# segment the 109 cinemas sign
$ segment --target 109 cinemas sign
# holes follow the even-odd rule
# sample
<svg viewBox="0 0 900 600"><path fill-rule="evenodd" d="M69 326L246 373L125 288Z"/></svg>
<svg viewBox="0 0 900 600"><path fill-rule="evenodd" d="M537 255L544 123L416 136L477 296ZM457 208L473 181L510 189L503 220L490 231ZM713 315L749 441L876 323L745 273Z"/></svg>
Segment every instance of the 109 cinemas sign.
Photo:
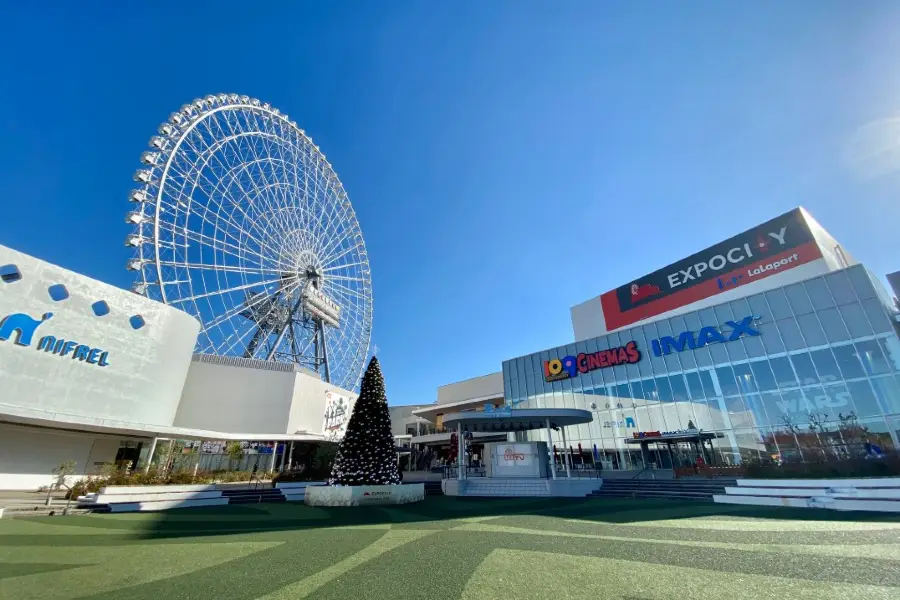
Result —
<svg viewBox="0 0 900 600"><path fill-rule="evenodd" d="M685 331L675 336L663 336L650 342L653 354L658 357L687 350L694 350L711 344L737 341L743 336L755 337L762 334L754 325L758 317L750 315L738 321L727 321L721 326L705 326L697 332ZM596 369L620 365L637 363L642 357L634 340L623 346L592 353L580 353L576 356L567 355L563 358L543 361L544 381L551 382L575 377L581 373L586 373Z"/></svg>

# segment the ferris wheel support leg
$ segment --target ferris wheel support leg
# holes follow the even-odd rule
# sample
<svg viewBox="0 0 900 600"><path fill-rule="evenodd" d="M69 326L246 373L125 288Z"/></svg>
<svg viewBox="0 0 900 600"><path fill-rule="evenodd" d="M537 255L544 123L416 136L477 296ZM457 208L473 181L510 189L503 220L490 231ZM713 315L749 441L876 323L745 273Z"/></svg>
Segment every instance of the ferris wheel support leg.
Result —
<svg viewBox="0 0 900 600"><path fill-rule="evenodd" d="M278 347L283 339L285 334L293 321L294 316L300 308L303 298L302 293L292 308L285 323L281 328L275 342L272 346L266 358L267 361L271 361L273 358Z"/></svg>
<svg viewBox="0 0 900 600"><path fill-rule="evenodd" d="M318 323L318 327L321 333L321 340L322 354L324 366L325 374L325 380L327 383L331 383L330 370L326 340L325 335L325 328L323 323L320 320Z"/></svg>

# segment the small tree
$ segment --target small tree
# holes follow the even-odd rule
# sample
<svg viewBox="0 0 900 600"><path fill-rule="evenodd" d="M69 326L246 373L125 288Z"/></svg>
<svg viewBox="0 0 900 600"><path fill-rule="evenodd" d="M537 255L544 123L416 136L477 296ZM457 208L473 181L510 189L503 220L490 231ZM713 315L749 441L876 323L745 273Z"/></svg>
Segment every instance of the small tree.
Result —
<svg viewBox="0 0 900 600"><path fill-rule="evenodd" d="M235 463L241 460L243 456L243 449L239 441L231 441L226 445L225 452L229 459L229 470L233 471L235 467Z"/></svg>
<svg viewBox="0 0 900 600"><path fill-rule="evenodd" d="M373 356L364 375L359 395L348 424L345 435L339 446L329 481L329 485L349 485L353 486L368 485L400 484L400 478L397 467L393 436L385 392L384 381L377 358Z"/></svg>

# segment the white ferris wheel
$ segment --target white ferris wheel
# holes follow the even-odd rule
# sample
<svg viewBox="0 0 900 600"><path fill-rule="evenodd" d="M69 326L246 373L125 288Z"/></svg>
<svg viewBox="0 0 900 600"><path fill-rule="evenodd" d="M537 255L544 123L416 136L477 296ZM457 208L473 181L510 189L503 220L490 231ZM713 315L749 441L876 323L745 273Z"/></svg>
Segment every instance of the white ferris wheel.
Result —
<svg viewBox="0 0 900 600"><path fill-rule="evenodd" d="M371 337L372 307L370 268L361 229L340 180L320 150L297 124L265 102L234 94L218 94L193 101L171 115L140 158L144 166L133 176L139 187L129 196L135 207L126 220L135 228L125 241L136 250L127 267L136 272L134 291L188 312L202 323L196 349L199 353L295 363L314 370L331 383L352 391L360 380Z"/></svg>

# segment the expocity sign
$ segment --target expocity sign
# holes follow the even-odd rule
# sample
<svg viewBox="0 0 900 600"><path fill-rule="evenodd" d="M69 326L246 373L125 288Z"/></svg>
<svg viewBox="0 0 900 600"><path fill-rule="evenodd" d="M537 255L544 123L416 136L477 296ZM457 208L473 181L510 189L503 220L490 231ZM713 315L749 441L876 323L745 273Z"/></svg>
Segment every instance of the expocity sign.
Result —
<svg viewBox="0 0 900 600"><path fill-rule="evenodd" d="M580 353L576 356L567 356L562 359L553 359L544 361L544 371L545 381L549 382L576 377L580 373L586 373L593 370L618 365L637 363L641 358L641 354L633 340L622 346L591 353Z"/></svg>
<svg viewBox="0 0 900 600"><path fill-rule="evenodd" d="M62 357L70 356L72 359L102 367L109 366L108 352L102 349L83 344L73 340L68 340L50 335L46 335L40 338L36 349ZM16 346L30 347L37 328L53 317L53 313L43 313L40 321L24 313L16 313L8 315L0 321L0 341L7 341L11 339Z"/></svg>
<svg viewBox="0 0 900 600"><path fill-rule="evenodd" d="M723 332L719 327L706 326L698 332L684 331L676 338L672 336L664 336L651 342L651 346L655 356L669 355L672 351L681 352L687 349L693 350L714 343L723 343L739 340L743 335L752 336L758 336L762 334L750 325L759 317L747 316L739 322L731 321L726 321L725 326L730 329Z"/></svg>
<svg viewBox="0 0 900 600"><path fill-rule="evenodd" d="M600 299L607 331L612 331L637 322L785 271L821 258L822 254L801 210L796 209L630 283L605 293Z"/></svg>

